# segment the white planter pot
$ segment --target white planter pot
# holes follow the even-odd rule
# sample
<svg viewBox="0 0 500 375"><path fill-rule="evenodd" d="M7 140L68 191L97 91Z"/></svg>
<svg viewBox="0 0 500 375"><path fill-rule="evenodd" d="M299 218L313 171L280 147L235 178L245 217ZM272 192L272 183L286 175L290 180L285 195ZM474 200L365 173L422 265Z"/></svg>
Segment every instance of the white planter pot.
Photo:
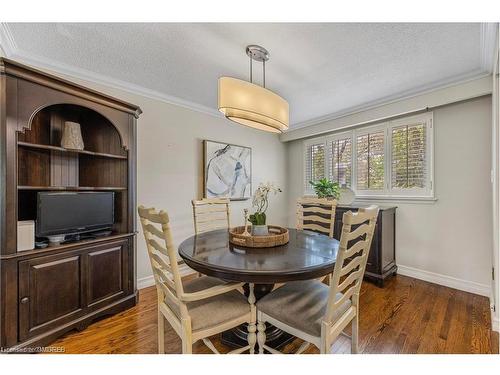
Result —
<svg viewBox="0 0 500 375"><path fill-rule="evenodd" d="M268 227L267 225L253 225L252 228L252 235L257 236L264 236L269 234Z"/></svg>

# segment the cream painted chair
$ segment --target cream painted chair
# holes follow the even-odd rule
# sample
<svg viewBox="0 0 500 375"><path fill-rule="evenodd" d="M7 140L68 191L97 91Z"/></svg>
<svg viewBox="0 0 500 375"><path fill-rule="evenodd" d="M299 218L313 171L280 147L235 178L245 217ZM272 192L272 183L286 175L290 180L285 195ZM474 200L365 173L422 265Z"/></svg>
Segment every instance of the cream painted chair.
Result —
<svg viewBox="0 0 500 375"><path fill-rule="evenodd" d="M304 197L297 199L297 230L309 230L321 233L327 235L333 239L335 222L335 216L337 201L335 200L325 198ZM325 280L327 276L317 279L321 281ZM276 288L282 287L282 284L278 284ZM330 279L328 277L328 283L330 283Z"/></svg>
<svg viewBox="0 0 500 375"><path fill-rule="evenodd" d="M168 214L163 211L158 212L153 208L147 208L140 206L138 210L152 267L158 295L158 347L159 353L164 353L164 324L165 318L182 340L182 353L192 353L192 344L201 339L213 352L218 353L208 337L238 326L244 323L248 323L248 346L234 350L229 353L240 353L248 349L252 355L255 351L256 335L256 321L255 298L253 291L253 284L250 285L250 293L248 299L237 290L242 287L244 283L229 283L210 277L205 276L182 282L176 255L177 251L172 240Z"/></svg>
<svg viewBox="0 0 500 375"><path fill-rule="evenodd" d="M316 280L291 282L265 296L257 302L258 319L257 330L257 340L259 344L259 353L263 353L264 349L272 353L281 353L265 345L265 323L267 322L306 341L298 350L297 354L302 352L312 343L320 349L320 353L329 353L332 344L350 322L352 326L352 340L351 353L358 353L358 347L359 295L378 214L378 207L372 206L366 209L359 209L358 213L346 212L343 216L343 226L339 248L330 286L324 284Z"/></svg>
<svg viewBox="0 0 500 375"><path fill-rule="evenodd" d="M209 231L220 229L230 229L230 213L229 208L230 200L227 198L206 198L201 200L192 200L194 225L195 233L198 234Z"/></svg>
<svg viewBox="0 0 500 375"><path fill-rule="evenodd" d="M303 197L297 200L297 230L310 230L322 233L327 235L331 238L333 238L334 232L335 214L337 203L337 201L324 198ZM321 215L327 216L328 217L319 216Z"/></svg>

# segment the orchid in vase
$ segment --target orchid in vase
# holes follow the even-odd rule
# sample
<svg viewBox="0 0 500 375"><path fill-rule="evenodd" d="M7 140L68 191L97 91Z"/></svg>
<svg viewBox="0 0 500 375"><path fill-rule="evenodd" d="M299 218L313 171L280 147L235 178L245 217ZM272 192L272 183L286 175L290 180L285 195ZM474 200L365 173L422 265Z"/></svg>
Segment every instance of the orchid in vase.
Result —
<svg viewBox="0 0 500 375"><path fill-rule="evenodd" d="M255 212L249 216L249 220L252 224L252 231L254 235L267 235L268 233L266 222L266 212L269 206L269 194L272 193L275 195L283 191L280 188L269 182L267 183L261 183L254 193L253 198L252 205L255 210Z"/></svg>

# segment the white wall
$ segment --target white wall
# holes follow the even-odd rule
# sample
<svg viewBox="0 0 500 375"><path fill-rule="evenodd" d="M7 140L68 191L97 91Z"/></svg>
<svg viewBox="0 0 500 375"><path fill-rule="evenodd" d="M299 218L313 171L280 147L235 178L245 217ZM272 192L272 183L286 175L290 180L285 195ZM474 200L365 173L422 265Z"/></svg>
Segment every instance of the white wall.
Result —
<svg viewBox="0 0 500 375"><path fill-rule="evenodd" d="M492 224L492 195L490 179L491 159L491 95L463 102L434 109L435 149L435 192L437 201L432 203L419 203L385 202L380 204L397 205L396 236L396 260L401 272L489 296L491 280ZM303 194L303 182L302 139L287 143L287 185L289 189L289 224L293 225L293 209L296 198Z"/></svg>
<svg viewBox="0 0 500 375"><path fill-rule="evenodd" d="M252 147L252 190L261 182L273 181L286 191L285 146L276 134L267 133L238 125L226 119L202 113L164 102L68 76L64 76L65 78L140 106L143 112L138 121L137 203L166 210L170 217L175 245L194 233L191 200L202 198L203 172L203 153L202 140L206 139ZM153 282L148 278L152 274L141 228L138 223L137 250L137 277L140 284ZM268 222L282 225L286 225L286 192L273 197L268 212ZM231 225L243 225L243 208L251 207L251 200L235 201L231 203ZM214 90L218 89L215 81Z"/></svg>

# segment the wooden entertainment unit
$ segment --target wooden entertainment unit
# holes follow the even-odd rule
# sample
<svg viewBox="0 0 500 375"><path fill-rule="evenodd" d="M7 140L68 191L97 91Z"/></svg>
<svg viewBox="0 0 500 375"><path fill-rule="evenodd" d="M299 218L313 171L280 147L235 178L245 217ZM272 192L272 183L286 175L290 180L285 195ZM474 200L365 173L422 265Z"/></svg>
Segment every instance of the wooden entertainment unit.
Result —
<svg viewBox="0 0 500 375"><path fill-rule="evenodd" d="M137 300L136 268L136 120L141 112L140 108L133 105L6 59L0 59L0 340L0 347L4 349L29 348L48 344L57 337L72 329L83 329L98 317L118 312L135 305ZM37 194L41 191L115 191L115 220L111 235L103 237L39 249L17 252L17 221L36 219ZM85 147L80 152L60 147L62 127L65 121L79 122Z"/></svg>

